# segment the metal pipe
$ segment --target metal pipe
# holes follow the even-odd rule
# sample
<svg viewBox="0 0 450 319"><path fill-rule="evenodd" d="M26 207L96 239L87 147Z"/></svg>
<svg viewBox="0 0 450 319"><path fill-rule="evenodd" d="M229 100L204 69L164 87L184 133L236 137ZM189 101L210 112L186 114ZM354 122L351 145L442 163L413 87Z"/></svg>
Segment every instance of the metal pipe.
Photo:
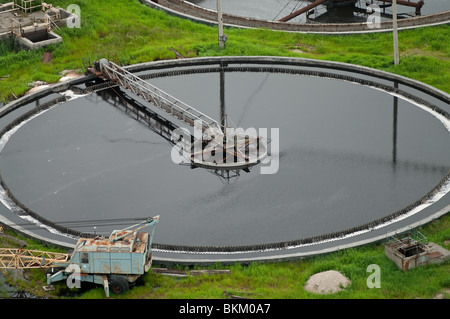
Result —
<svg viewBox="0 0 450 319"><path fill-rule="evenodd" d="M397 141L398 121L398 97L394 95L393 106L393 139L392 158L393 164L397 164ZM398 89L398 83L396 80L394 83L394 87Z"/></svg>
<svg viewBox="0 0 450 319"><path fill-rule="evenodd" d="M393 0L393 31L394 51L394 64L397 65L399 64L399 59L398 44L398 40L397 21L397 0Z"/></svg>
<svg viewBox="0 0 450 319"><path fill-rule="evenodd" d="M311 9L329 0L317 0L311 4L300 9L294 12L287 16L286 16L279 20L278 21L282 22L286 22Z"/></svg>
<svg viewBox="0 0 450 319"><path fill-rule="evenodd" d="M220 49L224 49L225 44L223 30L223 17L222 13L221 0L217 0L217 4L218 22L218 33L219 45Z"/></svg>

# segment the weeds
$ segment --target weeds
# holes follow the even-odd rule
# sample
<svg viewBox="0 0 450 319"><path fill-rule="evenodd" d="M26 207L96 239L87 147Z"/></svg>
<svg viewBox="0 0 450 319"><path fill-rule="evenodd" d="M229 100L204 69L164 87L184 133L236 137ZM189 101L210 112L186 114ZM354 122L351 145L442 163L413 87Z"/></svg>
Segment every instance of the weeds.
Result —
<svg viewBox="0 0 450 319"><path fill-rule="evenodd" d="M63 43L46 49L52 51L53 59L51 64L40 63L44 50L19 51L13 39L0 42L0 76L10 75L0 81L0 100L7 100L25 93L29 89L28 83L38 80L49 82L58 82L60 70L81 68L83 58L94 60L104 57L126 64L174 58L172 47L187 57L229 55L270 55L302 57L338 61L371 67L396 73L422 81L450 93L450 45L450 26L429 27L399 32L400 49L402 53L400 66L393 66L391 35L386 33L376 34L337 36L295 34L262 30L226 29L229 40L223 52L218 48L216 28L199 24L173 17L140 4L137 0L119 0L109 1L108 10L104 10L104 1L79 0L75 1L53 0L52 5L66 7L72 3L79 4L82 14L82 27L78 29L63 28L57 31L63 38ZM177 279L150 272L143 277L142 283L118 298L224 298L223 291L242 292L262 298L431 298L442 289L450 287L450 263L419 268L403 273L385 256L382 244L350 249L295 262L257 263L227 266L231 271L231 275L210 275ZM315 273L332 269L340 271L352 281L351 286L338 294L325 297L306 292L303 287L309 277ZM449 215L425 227L426 235L432 240L448 249L450 237ZM381 267L381 289L368 289L367 284L367 266L375 263ZM93 299L104 298L103 288L96 287L82 294L79 298ZM35 288L38 275L32 275Z"/></svg>
<svg viewBox="0 0 450 319"><path fill-rule="evenodd" d="M136 0L117 0L108 2L108 10L104 10L104 1L80 1L54 0L51 4L65 8L72 3L79 5L81 10L81 28L63 28L56 31L63 39L63 43L46 49L52 51L53 59L50 67L41 62L43 50L29 51L19 51L13 41L5 41L0 44L0 76L9 75L11 77L0 80L0 100L7 100L23 94L29 89L28 84L35 80L54 82L58 81L58 73L65 69L81 69L83 57L93 60L106 57L122 64L128 64L176 58L170 48L174 48L186 57L229 55L257 55L302 57L337 61L367 66L396 73L422 81L448 92L450 91L450 47L444 44L450 42L450 26L429 27L399 32L400 49L402 54L400 66L393 66L392 49L392 36L388 33L339 36L283 33L266 30L238 29L225 29L229 39L224 50L220 50L217 43L217 32L216 28L177 18L141 4ZM302 54L291 49L300 46L307 48Z"/></svg>

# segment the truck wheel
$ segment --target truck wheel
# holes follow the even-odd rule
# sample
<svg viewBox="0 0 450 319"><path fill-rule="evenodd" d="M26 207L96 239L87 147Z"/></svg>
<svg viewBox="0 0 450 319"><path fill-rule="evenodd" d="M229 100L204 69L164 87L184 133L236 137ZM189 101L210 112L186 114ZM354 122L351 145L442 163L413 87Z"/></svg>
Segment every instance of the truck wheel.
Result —
<svg viewBox="0 0 450 319"><path fill-rule="evenodd" d="M109 285L112 292L118 295L125 293L129 288L129 284L125 277L121 276L111 276Z"/></svg>

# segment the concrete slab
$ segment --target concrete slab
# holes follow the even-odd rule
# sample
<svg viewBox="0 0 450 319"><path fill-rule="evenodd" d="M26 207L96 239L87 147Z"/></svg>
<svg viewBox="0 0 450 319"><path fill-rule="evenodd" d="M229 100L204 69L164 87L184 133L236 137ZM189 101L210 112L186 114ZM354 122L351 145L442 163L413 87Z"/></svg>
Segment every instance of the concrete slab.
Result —
<svg viewBox="0 0 450 319"><path fill-rule="evenodd" d="M53 32L48 32L50 33L46 34L44 38L40 39L35 39L31 40L27 37L18 37L19 42L23 48L28 49L34 49L41 48L47 46L51 44L61 43L62 42L62 38L60 36Z"/></svg>
<svg viewBox="0 0 450 319"><path fill-rule="evenodd" d="M24 29L40 25L48 24L48 17L51 17L51 24L50 29L55 26L61 27L67 24L67 20L72 14L63 9L58 7L54 7L49 4L48 3L45 12L41 10L25 13L18 9L13 9L12 3L7 3L9 4L0 5L0 40L13 32L17 34L21 34L20 28Z"/></svg>
<svg viewBox="0 0 450 319"><path fill-rule="evenodd" d="M405 271L421 266L425 266L431 264L438 264L450 259L450 251L432 242L426 244L422 244L413 240L407 238L385 244L385 255L395 263L400 270Z"/></svg>
<svg viewBox="0 0 450 319"><path fill-rule="evenodd" d="M0 12L0 33L9 32L14 28L18 28L19 23L23 26L21 27L31 26L35 23L46 23L45 13L41 11L37 11L30 13L26 14L18 10L13 10L15 11Z"/></svg>
<svg viewBox="0 0 450 319"><path fill-rule="evenodd" d="M426 245L425 245L431 262L435 261L436 262L442 262L450 259L450 251L432 242L430 242Z"/></svg>

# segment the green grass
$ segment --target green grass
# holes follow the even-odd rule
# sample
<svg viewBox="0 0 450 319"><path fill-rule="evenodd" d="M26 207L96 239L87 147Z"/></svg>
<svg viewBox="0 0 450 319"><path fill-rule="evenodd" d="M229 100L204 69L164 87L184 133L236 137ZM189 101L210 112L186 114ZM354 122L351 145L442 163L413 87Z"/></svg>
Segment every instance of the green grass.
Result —
<svg viewBox="0 0 450 319"><path fill-rule="evenodd" d="M44 50L28 51L19 51L13 40L0 43L0 100L6 101L25 93L32 81L56 82L60 77L59 72L68 69L81 69L84 57L94 60L104 57L121 64L129 64L175 58L172 47L186 57L256 55L291 56L351 63L388 71L419 80L450 93L450 26L429 27L399 32L401 59L399 65L393 66L392 47L392 35L388 33L336 36L297 34L260 30L225 29L229 39L223 52L219 49L217 41L217 29L170 16L142 5L136 0L109 0L108 10L104 10L104 2L97 0L52 0L52 5L66 7L73 2L81 7L82 29L65 28L55 31L63 37L63 44L50 46L46 50L52 52L53 60L49 65L41 62ZM385 257L382 244L374 244L295 262L261 263L214 267L231 269L231 275L214 275L176 279L152 273L145 274L142 283L121 296L112 296L118 298L224 298L223 290L236 294L248 293L251 298L431 298L442 290L450 288L450 263L414 269L404 273ZM353 284L345 290L334 295L321 296L306 292L303 287L311 274L330 269L337 270L349 277ZM448 215L426 226L423 230L430 240L449 248L445 241L450 240L450 220ZM371 264L378 264L381 268L381 289L369 289L366 284L368 275L367 266ZM104 298L103 288L97 287L83 292L79 298L93 299ZM58 297L68 298L75 292L67 290L62 283L57 287ZM34 289L40 285L39 277L40 271L34 271L31 283L23 283Z"/></svg>
<svg viewBox="0 0 450 319"><path fill-rule="evenodd" d="M225 293L258 299L416 299L432 299L439 293L444 293L444 297L449 298L450 280L450 261L436 265L423 266L403 272L390 260L384 255L384 243L376 243L368 245L339 251L302 260L271 263L257 262L245 265L240 264L226 265L217 264L207 267L198 266L193 269L230 269L230 274L191 276L184 278L170 277L150 272L143 276L139 283L123 295L110 295L116 299L226 299ZM311 275L328 270L339 271L352 281L349 287L335 294L323 295L311 293L305 290L304 286ZM430 240L450 250L450 215L448 214L419 229ZM105 298L103 287L82 284L82 288L77 290L68 289L62 281L55 284L57 290L49 296L58 298L101 299ZM379 265L381 272L381 288L369 288L366 283L371 272L366 269L373 264ZM32 275L35 280L29 286L36 290L39 282L39 270ZM185 269L188 273L192 268L181 266L175 266L176 269ZM44 278L44 270L40 275Z"/></svg>
<svg viewBox="0 0 450 319"><path fill-rule="evenodd" d="M83 58L98 59L104 57L124 65L157 60L175 58L172 47L186 57L193 57L227 55L268 55L302 57L338 61L367 66L396 73L422 81L445 91L450 92L450 41L450 26L429 27L399 32L401 59L400 65L394 67L392 54L393 46L392 35L388 33L335 36L304 34L296 34L266 30L226 29L228 39L225 50L221 51L218 46L216 28L169 16L163 12L146 7L135 0L117 0L109 1L108 10L104 10L104 2L83 0L74 1L54 0L53 5L66 8L71 3L79 5L81 10L81 28L65 28L55 31L63 37L63 44L51 46L45 49L52 52L53 59L51 64L41 63L44 50L17 52L17 47L12 43L0 44L0 76L11 75L6 79L0 79L0 100L5 101L25 93L29 88L29 83L38 80L49 82L55 82L61 77L58 73L66 69L81 69Z"/></svg>
<svg viewBox="0 0 450 319"><path fill-rule="evenodd" d="M45 270L37 269L24 270L23 273L8 269L0 269L0 276L4 277L6 283L14 287L18 290L23 290L40 297L48 297L48 295L41 287L47 284L46 283ZM8 229L4 229L3 232L18 239L27 243L26 247L24 249L44 251L51 251L61 253L65 253L66 249L60 247L56 247L45 245L40 241L26 237L13 231ZM8 238L0 236L0 248L21 248L16 242ZM6 293L0 289L0 297L5 296L6 298Z"/></svg>

